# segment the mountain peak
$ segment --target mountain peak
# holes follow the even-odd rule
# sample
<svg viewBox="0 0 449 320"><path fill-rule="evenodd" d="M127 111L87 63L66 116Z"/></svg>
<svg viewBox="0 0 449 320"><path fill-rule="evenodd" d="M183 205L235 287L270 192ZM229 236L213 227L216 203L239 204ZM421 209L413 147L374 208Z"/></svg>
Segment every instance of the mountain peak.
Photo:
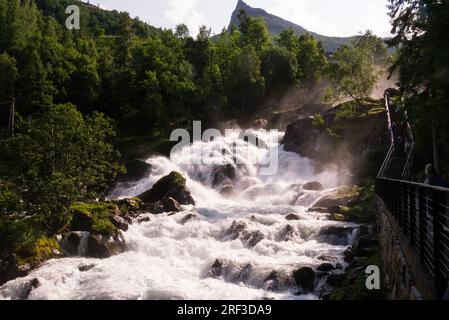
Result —
<svg viewBox="0 0 449 320"><path fill-rule="evenodd" d="M327 37L313 32L310 32L301 26L286 20L280 17L273 15L262 9L252 7L242 0L238 0L236 8L232 14L231 21L229 25L229 31L234 24L238 28L240 23L238 16L239 13L243 8L250 17L262 17L266 22L269 30L271 34L276 35L280 34L284 29L292 28L298 36L308 33L312 34L318 41L321 41L326 51L334 51L340 46L348 43L352 38Z"/></svg>

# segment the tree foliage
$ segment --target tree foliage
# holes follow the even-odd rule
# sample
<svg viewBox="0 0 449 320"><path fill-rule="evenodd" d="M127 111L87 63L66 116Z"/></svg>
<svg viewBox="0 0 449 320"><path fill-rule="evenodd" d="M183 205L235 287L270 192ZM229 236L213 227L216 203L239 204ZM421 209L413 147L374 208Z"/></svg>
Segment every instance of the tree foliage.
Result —
<svg viewBox="0 0 449 320"><path fill-rule="evenodd" d="M338 101L344 98L350 97L359 102L365 98L369 97L377 82L380 74L376 69L375 59L381 50L378 47L379 41L370 33L352 41L351 45L346 45L339 48L335 53L332 60L329 64L327 71L328 76L331 85L327 93L326 99L330 102Z"/></svg>
<svg viewBox="0 0 449 320"><path fill-rule="evenodd" d="M447 173L449 169L447 162L449 158L449 134L447 128L448 119L447 104L449 100L449 62L447 58L449 54L449 44L447 31L449 27L449 5L448 1L424 0L390 0L390 15L393 21L393 30L396 35L389 43L393 46L398 46L395 62L391 71L398 71L400 76L400 88L417 137L419 152L426 162L434 162L433 155L441 154L443 169ZM434 133L432 138L432 128Z"/></svg>

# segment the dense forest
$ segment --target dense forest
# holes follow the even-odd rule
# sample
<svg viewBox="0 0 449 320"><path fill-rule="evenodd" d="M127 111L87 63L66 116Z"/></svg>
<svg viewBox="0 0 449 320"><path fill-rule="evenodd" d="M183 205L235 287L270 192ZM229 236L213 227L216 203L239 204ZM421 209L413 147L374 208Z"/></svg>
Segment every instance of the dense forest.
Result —
<svg viewBox="0 0 449 320"><path fill-rule="evenodd" d="M0 0L0 109L2 130L0 140L0 253L14 251L61 232L70 221L72 205L78 201L89 201L103 196L123 168L123 161L130 156L123 144L133 147L134 141L144 141L159 149L174 128L190 129L192 120L202 120L205 127L212 127L220 121L235 118L244 123L262 108L267 97L292 87L313 88L323 76L330 82L327 101L338 101L346 96L360 101L368 96L379 78L375 65L385 60L386 52L383 41L370 33L355 38L350 45L343 46L328 58L321 44L310 35L297 36L292 29L284 30L278 37L271 36L263 19L248 17L243 10L239 15L240 25L213 37L206 26L201 27L197 36L192 38L186 25L178 25L175 30L155 28L124 13L103 10L78 1L81 12L81 29L69 30L65 27L66 7L73 4L74 0ZM426 162L435 155L442 160L448 159L447 114L448 63L447 19L448 5L440 1L394 0L391 9L399 34L390 43L399 47L394 66L399 68L404 106L410 109L410 117L416 131L421 154ZM15 108L13 123L10 114L12 100ZM440 167L448 171L447 162Z"/></svg>
<svg viewBox="0 0 449 320"><path fill-rule="evenodd" d="M121 158L116 145L124 140L128 146L136 136L148 143L156 144L166 139L173 128L189 128L193 118L211 126L219 120L235 118L245 121L260 107L264 97L277 90L295 85L313 85L320 77L326 65L326 59L322 45L309 35L297 37L292 30L287 30L275 39L271 37L263 20L248 17L243 11L240 16L241 25L214 38L206 26L201 27L196 38L191 37L186 25L180 25L174 30L163 30L152 27L124 13L104 10L78 2L81 12L81 26L79 30L68 30L65 26L67 15L64 9L74 1L62 0L0 0L0 94L2 127L11 129L2 132L0 163L1 250L17 250L16 246L44 235L51 235L63 230L70 220L70 207L76 201L93 199L103 194L123 169L119 163L128 156L125 151ZM15 103L14 122L11 126L10 107L13 98Z"/></svg>

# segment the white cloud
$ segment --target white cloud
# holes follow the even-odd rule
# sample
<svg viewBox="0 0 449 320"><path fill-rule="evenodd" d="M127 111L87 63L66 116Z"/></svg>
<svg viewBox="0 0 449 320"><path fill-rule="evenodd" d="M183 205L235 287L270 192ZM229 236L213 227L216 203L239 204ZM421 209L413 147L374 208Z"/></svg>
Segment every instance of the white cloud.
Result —
<svg viewBox="0 0 449 320"><path fill-rule="evenodd" d="M198 3L198 0L170 0L168 3L168 7L165 12L165 17L169 20L173 27L180 23L185 23L188 27L192 35L197 35L200 25L208 25L208 20L204 16L204 15L196 10L196 7Z"/></svg>

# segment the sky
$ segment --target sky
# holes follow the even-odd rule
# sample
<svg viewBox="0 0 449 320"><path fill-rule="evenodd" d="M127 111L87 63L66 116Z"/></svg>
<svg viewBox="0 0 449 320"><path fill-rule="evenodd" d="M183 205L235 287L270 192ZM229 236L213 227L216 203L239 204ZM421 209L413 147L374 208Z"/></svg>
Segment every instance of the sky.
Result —
<svg viewBox="0 0 449 320"><path fill-rule="evenodd" d="M391 27L389 21L387 5L389 0L246 0L245 2L252 7L262 8L268 12L300 25L308 30L327 36L352 36L371 29L376 35L384 37L390 35ZM223 28L228 26L232 13L236 6L238 0L108 0L90 0L91 4L99 5L107 9L129 12L131 16L136 17L157 27L173 28L180 23L186 23L192 35L196 35L200 25L206 25L212 28L212 34L220 33Z"/></svg>

